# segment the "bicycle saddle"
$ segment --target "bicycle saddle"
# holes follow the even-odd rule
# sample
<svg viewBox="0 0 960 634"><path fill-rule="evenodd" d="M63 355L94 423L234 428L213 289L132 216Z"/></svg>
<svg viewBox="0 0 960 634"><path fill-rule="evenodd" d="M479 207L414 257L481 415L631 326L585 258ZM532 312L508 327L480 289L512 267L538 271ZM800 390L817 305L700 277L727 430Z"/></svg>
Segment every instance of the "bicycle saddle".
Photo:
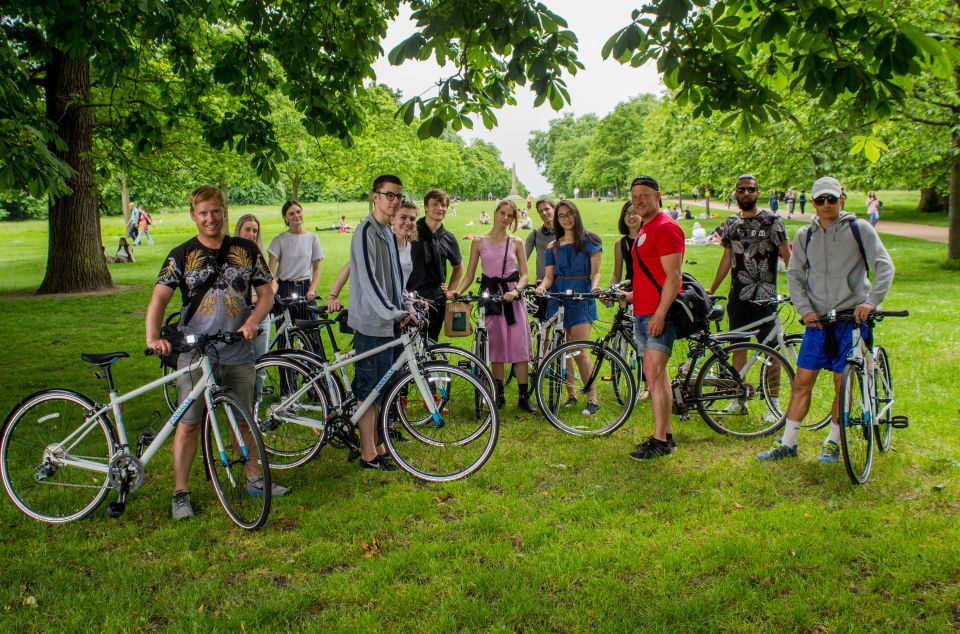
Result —
<svg viewBox="0 0 960 634"><path fill-rule="evenodd" d="M311 330L316 329L321 326L334 324L335 322L331 320L318 319L316 320L302 320L298 319L294 321L295 325L300 328L306 330Z"/></svg>
<svg viewBox="0 0 960 634"><path fill-rule="evenodd" d="M83 361L102 367L111 365L120 359L129 357L129 354L125 352L113 352L109 353L82 353L80 356Z"/></svg>
<svg viewBox="0 0 960 634"><path fill-rule="evenodd" d="M757 330L750 330L752 331L736 332L730 332L718 333L710 335L711 338L717 341L745 341L758 335L759 331Z"/></svg>

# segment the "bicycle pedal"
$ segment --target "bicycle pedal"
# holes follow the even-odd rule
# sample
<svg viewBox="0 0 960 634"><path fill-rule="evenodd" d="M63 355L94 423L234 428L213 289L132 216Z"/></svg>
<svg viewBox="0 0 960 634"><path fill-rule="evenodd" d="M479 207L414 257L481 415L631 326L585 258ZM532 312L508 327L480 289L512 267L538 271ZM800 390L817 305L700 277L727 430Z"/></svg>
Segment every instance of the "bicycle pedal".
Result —
<svg viewBox="0 0 960 634"><path fill-rule="evenodd" d="M907 416L900 415L891 417L890 422L891 426L896 429L904 429L908 427L909 421Z"/></svg>
<svg viewBox="0 0 960 634"><path fill-rule="evenodd" d="M351 449L348 454L347 459L348 462L352 462L356 460L361 456L361 452L355 449Z"/></svg>
<svg viewBox="0 0 960 634"><path fill-rule="evenodd" d="M122 516L125 510L125 502L114 501L107 504L106 509L106 515L111 518L116 519Z"/></svg>

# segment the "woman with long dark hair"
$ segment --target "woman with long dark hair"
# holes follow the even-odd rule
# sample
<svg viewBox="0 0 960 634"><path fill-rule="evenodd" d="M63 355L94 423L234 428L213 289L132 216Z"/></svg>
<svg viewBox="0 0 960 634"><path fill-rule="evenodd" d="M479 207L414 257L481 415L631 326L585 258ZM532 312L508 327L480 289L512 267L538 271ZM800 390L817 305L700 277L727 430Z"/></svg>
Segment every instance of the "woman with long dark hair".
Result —
<svg viewBox="0 0 960 634"><path fill-rule="evenodd" d="M316 296L316 290L320 275L320 263L324 258L318 237L304 229L303 210L299 202L290 199L282 206L282 217L288 229L275 237L268 248L269 266L275 277L277 294L281 298L289 298L295 295L313 301ZM300 306L290 312L295 318L308 319L308 311Z"/></svg>

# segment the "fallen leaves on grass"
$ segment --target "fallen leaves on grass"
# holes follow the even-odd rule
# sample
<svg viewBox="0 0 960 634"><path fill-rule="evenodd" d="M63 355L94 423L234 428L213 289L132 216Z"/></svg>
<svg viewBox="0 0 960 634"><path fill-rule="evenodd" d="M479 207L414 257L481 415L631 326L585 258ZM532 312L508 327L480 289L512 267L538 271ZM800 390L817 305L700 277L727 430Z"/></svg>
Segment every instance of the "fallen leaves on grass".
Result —
<svg viewBox="0 0 960 634"><path fill-rule="evenodd" d="M745 505L735 502L733 504L734 509L738 510L742 510L746 507L743 506Z"/></svg>
<svg viewBox="0 0 960 634"><path fill-rule="evenodd" d="M374 536L369 544L366 542L361 541L356 544L361 551L359 557L367 559L381 555L380 544L376 537Z"/></svg>

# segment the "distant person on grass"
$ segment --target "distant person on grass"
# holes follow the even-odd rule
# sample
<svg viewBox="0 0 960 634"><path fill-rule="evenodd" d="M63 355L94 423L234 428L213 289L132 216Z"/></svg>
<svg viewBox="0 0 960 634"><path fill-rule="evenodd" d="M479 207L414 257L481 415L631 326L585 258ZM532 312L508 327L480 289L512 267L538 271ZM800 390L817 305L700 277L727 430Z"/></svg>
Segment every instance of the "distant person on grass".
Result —
<svg viewBox="0 0 960 634"><path fill-rule="evenodd" d="M802 422L809 409L812 388L821 369L834 372L835 391L839 392L844 366L851 351L853 322L841 322L824 326L818 321L831 310L855 309L854 316L863 337L869 336L865 320L887 295L894 277L894 265L876 232L867 222L857 220L854 214L840 211L842 195L840 183L832 177L822 177L814 183L811 193L816 216L796 233L788 269L788 287L792 302L806 327L798 356L796 374L783 437L768 450L757 455L762 462L797 456L798 437ZM837 463L840 454L839 399L839 393L834 398L829 434L821 449L819 461L823 463ZM867 263L874 272L874 284L869 284Z"/></svg>
<svg viewBox="0 0 960 634"><path fill-rule="evenodd" d="M181 331L185 334L199 335L239 331L245 340L235 344L217 344L212 360L218 384L230 388L248 412L252 412L256 376L252 341L273 303L272 278L257 244L242 238L229 238L223 231L225 202L219 189L208 184L194 189L190 196L191 215L199 234L173 249L168 255L160 272L146 315L146 346L161 356L171 354L171 343L159 336L164 313L175 290L181 291ZM189 407L175 432L173 448L174 491L172 503L172 516L175 521L194 515L188 488L189 472L196 453L204 403L198 400ZM263 495L263 477L258 465L251 461L246 466L248 495ZM202 373L199 368L177 380L178 400L182 403ZM198 308L192 315L187 315L194 290L209 284L210 276L215 276ZM195 362L199 353L195 351L179 354L178 370ZM271 491L273 496L285 495L290 490L274 482ZM252 288L260 299L252 310L247 302ZM228 250L222 266L218 267L218 256L221 249Z"/></svg>
<svg viewBox="0 0 960 634"><path fill-rule="evenodd" d="M370 195L372 207L370 215L359 224L351 239L350 256L350 307L347 324L355 330L354 345L358 355L398 339L401 328L409 321L417 321L411 313L412 306L404 299L399 256L396 239L390 227L391 220L399 209L403 194L402 182L396 175L383 175L374 180ZM377 407L370 407L359 420L361 447L360 465L362 469L393 471L398 469L376 436ZM371 393L390 369L400 351L397 346L357 362L352 386L355 397L361 402Z"/></svg>
<svg viewBox="0 0 960 634"><path fill-rule="evenodd" d="M681 268L685 246L684 231L661 208L661 197L658 182L650 176L638 176L631 185L631 200L642 222L631 253L633 269L634 334L650 396L654 422L654 433L629 454L634 460L644 460L669 455L674 447L670 418L673 400L667 368L676 336L676 327L667 312L681 288Z"/></svg>
<svg viewBox="0 0 960 634"><path fill-rule="evenodd" d="M777 284L778 258L789 264L790 250L784 223L773 211L759 210L757 206L760 188L754 175L744 174L737 179L735 191L739 212L726 219L720 232L724 251L708 293L713 295L730 272L731 280L727 309L730 330L734 330L772 315L777 310L773 304L756 304L755 301L772 299L777 296ZM759 342L766 338L773 326L773 321L757 327ZM733 363L736 368L742 368L746 360L746 352L738 352L733 354ZM728 408L737 412L742 406L735 399ZM772 405L779 410L779 403L773 399ZM773 380L779 385L779 373ZM776 416L771 412L767 412L767 417Z"/></svg>

